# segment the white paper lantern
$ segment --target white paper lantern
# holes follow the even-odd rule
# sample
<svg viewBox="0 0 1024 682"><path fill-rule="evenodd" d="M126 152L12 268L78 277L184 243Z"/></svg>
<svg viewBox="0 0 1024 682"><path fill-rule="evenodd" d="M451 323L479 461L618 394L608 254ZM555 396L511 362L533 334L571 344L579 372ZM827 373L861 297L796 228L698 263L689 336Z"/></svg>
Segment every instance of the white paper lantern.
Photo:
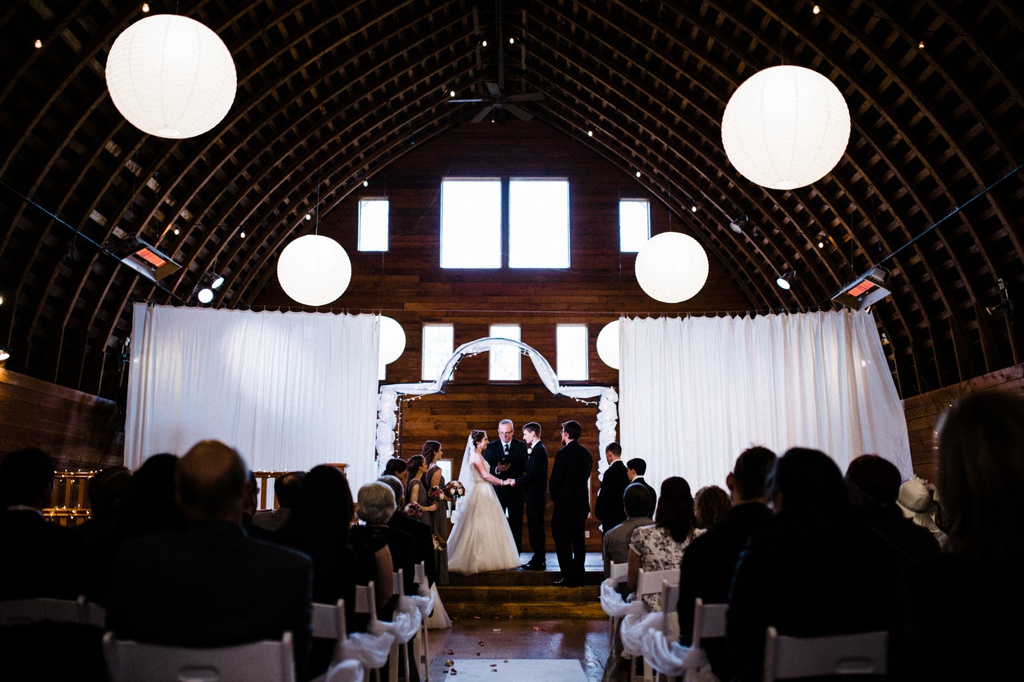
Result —
<svg viewBox="0 0 1024 682"><path fill-rule="evenodd" d="M227 46L211 29L193 19L173 14L162 14L144 18L128 27L113 43L106 63L106 80L114 105L130 123L148 134L175 139L194 137L206 132L223 120L234 100L237 84L235 65Z"/></svg>
<svg viewBox="0 0 1024 682"><path fill-rule="evenodd" d="M699 292L706 282L709 270L709 263L706 253L699 243L690 236L672 232L655 235L643 245L638 253L635 265L636 278L642 289L651 297L664 303L677 303L691 298Z"/></svg>
<svg viewBox="0 0 1024 682"><path fill-rule="evenodd" d="M400 324L393 318L382 316L380 320L380 331L379 364L386 365L392 363L400 357L406 348L406 335Z"/></svg>
<svg viewBox="0 0 1024 682"><path fill-rule="evenodd" d="M341 296L348 287L352 272L349 256L341 245L329 237L311 234L297 238L286 246L279 257L277 269L278 280L286 294L295 301L310 306L320 306L332 302Z"/></svg>
<svg viewBox="0 0 1024 682"><path fill-rule="evenodd" d="M817 72L798 66L776 66L760 71L741 84L729 100L722 120L722 138L726 154L739 173L759 185L773 189L790 190L814 183L832 170L844 154L849 141L851 126L848 106L843 96L833 83Z"/></svg>
<svg viewBox="0 0 1024 682"><path fill-rule="evenodd" d="M604 326L598 335L596 344L599 357L606 365L616 370L620 369L619 358L619 321L616 320Z"/></svg>

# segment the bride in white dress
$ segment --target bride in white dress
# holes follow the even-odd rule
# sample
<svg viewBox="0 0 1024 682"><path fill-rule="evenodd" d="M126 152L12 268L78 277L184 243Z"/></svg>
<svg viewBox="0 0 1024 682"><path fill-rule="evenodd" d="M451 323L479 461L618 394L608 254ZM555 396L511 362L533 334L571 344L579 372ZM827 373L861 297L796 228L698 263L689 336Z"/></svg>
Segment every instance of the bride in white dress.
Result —
<svg viewBox="0 0 1024 682"><path fill-rule="evenodd" d="M491 475L482 454L489 441L485 431L473 430L468 439L460 473L460 479L466 489L466 496L458 502L453 518L454 524L447 545L449 557L449 571L466 575L489 571L517 568L522 563L506 519L492 485L504 485L510 482Z"/></svg>

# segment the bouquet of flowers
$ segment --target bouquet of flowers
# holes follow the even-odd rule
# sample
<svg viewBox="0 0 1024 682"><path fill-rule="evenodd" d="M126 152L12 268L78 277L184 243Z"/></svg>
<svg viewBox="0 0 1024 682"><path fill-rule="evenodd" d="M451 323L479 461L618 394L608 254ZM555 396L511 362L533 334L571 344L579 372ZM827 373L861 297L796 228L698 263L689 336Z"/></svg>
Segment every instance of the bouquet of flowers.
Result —
<svg viewBox="0 0 1024 682"><path fill-rule="evenodd" d="M410 518L417 519L422 516L422 506L415 502L408 502L403 508L403 514Z"/></svg>
<svg viewBox="0 0 1024 682"><path fill-rule="evenodd" d="M428 492L428 497L433 500L440 501L444 499L445 493L443 489L439 486L433 486Z"/></svg>
<svg viewBox="0 0 1024 682"><path fill-rule="evenodd" d="M456 499L463 497L465 494L465 488L463 484L457 480L454 480L447 483L444 492L449 498Z"/></svg>

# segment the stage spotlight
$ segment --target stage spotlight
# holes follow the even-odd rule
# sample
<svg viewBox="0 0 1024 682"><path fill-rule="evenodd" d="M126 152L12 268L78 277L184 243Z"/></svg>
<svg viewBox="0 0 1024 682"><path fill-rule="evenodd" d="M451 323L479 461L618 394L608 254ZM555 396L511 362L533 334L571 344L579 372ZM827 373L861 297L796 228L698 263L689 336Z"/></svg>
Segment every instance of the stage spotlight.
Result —
<svg viewBox="0 0 1024 682"><path fill-rule="evenodd" d="M212 302L214 295L213 290L207 287L202 287L204 288L199 289L197 296L198 300L203 304L208 304Z"/></svg>
<svg viewBox="0 0 1024 682"><path fill-rule="evenodd" d="M224 281L224 277L215 273L211 273L210 276L212 279L210 286L213 289L219 289L223 285Z"/></svg>
<svg viewBox="0 0 1024 682"><path fill-rule="evenodd" d="M790 290L792 282L796 279L796 274L795 269L784 273L776 279L776 283L782 290Z"/></svg>

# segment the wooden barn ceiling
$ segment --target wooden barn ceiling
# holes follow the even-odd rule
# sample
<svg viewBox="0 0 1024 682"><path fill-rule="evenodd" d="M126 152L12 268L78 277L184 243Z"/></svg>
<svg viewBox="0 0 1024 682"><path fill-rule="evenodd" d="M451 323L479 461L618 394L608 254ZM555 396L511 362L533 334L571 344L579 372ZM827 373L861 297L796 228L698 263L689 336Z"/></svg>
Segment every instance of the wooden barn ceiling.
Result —
<svg viewBox="0 0 1024 682"><path fill-rule="evenodd" d="M891 271L892 295L873 309L905 398L1021 362L1021 335L1011 311L985 311L1001 302L997 281L1003 279L1012 302L1024 289L1024 182L1024 10L1018 0L853 0L815 3L768 0L502 0L407 0L187 0L149 3L152 13L181 13L207 24L226 42L236 62L239 89L227 118L207 134L180 142L147 136L126 122L112 104L104 82L105 60L116 35L142 16L142 3L113 0L7 0L0 11L0 128L0 344L14 350L8 368L93 393L110 395L117 385L132 301L187 302L202 274L215 268L227 277L219 305L251 306L274 272L277 256L318 200L327 213L362 183L422 143L473 119L480 107L445 103L450 89L462 97L482 96L498 73L497 31L503 32L505 94L542 92L544 99L521 104L537 121L592 149L650 190L731 273L756 311L830 308L834 292L876 263ZM719 126L726 103L741 82L762 68L783 63L813 68L834 82L848 101L853 126L848 151L833 172L811 186L793 191L768 191L739 176L724 155ZM156 285L110 256L119 235L136 235L174 258L183 268ZM796 270L799 283L784 293L774 281L782 271ZM748 215L743 234L728 229L729 220Z"/></svg>

